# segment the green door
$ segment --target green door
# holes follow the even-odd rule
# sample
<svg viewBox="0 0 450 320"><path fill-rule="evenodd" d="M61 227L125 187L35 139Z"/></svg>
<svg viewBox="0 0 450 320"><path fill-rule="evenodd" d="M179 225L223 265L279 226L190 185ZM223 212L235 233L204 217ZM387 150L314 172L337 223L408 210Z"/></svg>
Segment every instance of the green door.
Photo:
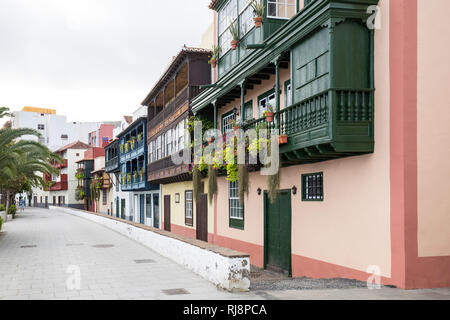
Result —
<svg viewBox="0 0 450 320"><path fill-rule="evenodd" d="M269 199L267 193L265 193L264 201L265 211L265 267L269 266L275 269L280 269L291 274L291 192L289 189L284 191L279 191L277 199L272 204Z"/></svg>
<svg viewBox="0 0 450 320"><path fill-rule="evenodd" d="M125 211L126 201L125 199L121 199L121 219L125 219Z"/></svg>

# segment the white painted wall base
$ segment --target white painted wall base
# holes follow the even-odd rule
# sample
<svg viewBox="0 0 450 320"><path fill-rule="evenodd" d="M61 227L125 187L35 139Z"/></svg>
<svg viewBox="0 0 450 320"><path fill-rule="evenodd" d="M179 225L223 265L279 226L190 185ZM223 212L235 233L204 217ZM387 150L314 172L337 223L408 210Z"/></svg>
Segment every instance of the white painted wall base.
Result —
<svg viewBox="0 0 450 320"><path fill-rule="evenodd" d="M56 209L83 218L93 221L107 227L124 235L150 248L161 255L166 257L186 267L207 280L224 289L232 292L239 291L248 291L250 286L250 260L249 255L237 253L235 254L221 254L210 249L201 247L167 236L141 228L110 218L89 213L85 211L67 208L54 207L50 206L50 209Z"/></svg>

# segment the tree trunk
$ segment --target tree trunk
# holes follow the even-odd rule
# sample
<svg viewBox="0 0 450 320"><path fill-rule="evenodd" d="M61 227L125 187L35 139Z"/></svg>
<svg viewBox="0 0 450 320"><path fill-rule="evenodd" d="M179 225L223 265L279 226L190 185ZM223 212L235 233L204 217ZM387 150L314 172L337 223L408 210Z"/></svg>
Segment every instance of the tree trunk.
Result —
<svg viewBox="0 0 450 320"><path fill-rule="evenodd" d="M8 189L6 192L7 196L6 197L6 206L5 223L8 219L8 212L10 204L10 195Z"/></svg>

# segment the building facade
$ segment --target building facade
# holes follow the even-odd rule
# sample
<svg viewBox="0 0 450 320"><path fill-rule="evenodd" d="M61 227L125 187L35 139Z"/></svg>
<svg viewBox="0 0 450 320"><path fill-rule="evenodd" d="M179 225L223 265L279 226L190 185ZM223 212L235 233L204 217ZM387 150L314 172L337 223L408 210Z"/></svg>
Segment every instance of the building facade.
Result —
<svg viewBox="0 0 450 320"><path fill-rule="evenodd" d="M78 182L75 177L77 166L77 161L83 159L85 151L89 149L88 145L80 141L66 145L62 148L58 149L55 153L59 154L65 161L62 165L56 163L56 167L60 170L60 176L46 177L48 182L50 182L48 204L55 206L66 206L74 208L83 209L84 207L82 200L76 199L75 192L78 186Z"/></svg>
<svg viewBox="0 0 450 320"><path fill-rule="evenodd" d="M211 55L211 51L204 49L184 47L173 60L155 86L146 97L142 104L148 107L147 137L148 151L148 182L161 185L161 203L165 230L207 241L208 233L208 221L212 221L212 215L208 220L208 214L212 214L212 207L205 202L201 207L201 219L196 219L195 206L192 200L193 194L192 179L189 162L177 165L172 162L171 158L173 154L178 154L181 158L186 150L186 130L189 119L192 115L191 108L191 101L200 91L200 86L211 84L211 68L208 62ZM199 222L201 232L197 234L194 225Z"/></svg>
<svg viewBox="0 0 450 320"><path fill-rule="evenodd" d="M146 112L143 113L139 111L146 108L140 108L135 114L134 121L124 130L117 136L118 151L119 151L118 161L120 169L120 189L126 195L120 198L116 195L116 215L119 215L119 209L121 218L157 228L160 228L161 215L160 204L160 192L159 185L149 183L147 179L147 161L148 157L147 150L147 121Z"/></svg>
<svg viewBox="0 0 450 320"><path fill-rule="evenodd" d="M365 281L375 274L380 276L382 283L407 288L450 286L450 220L447 214L450 203L445 195L450 177L445 161L447 152L441 148L433 149L432 145L447 145L450 133L446 124L448 118L443 97L434 84L443 83L449 67L438 68L431 62L443 60L442 43L434 33L435 21L445 21L444 13L450 8L447 1L399 0L358 0L264 1L266 6L262 27L255 27L251 10L243 0L213 0L210 5L214 12L216 43L222 50L216 70L214 85L202 91L193 101L192 112L207 118L213 116L216 128L229 132L234 120L239 120L243 130L263 127L280 134L280 183L275 201L269 199L269 179L258 171L249 173L248 195L242 200L237 196L240 180L229 182L224 175L218 177L218 190L215 196L213 226L209 231L210 242L251 254L251 263L257 266L285 271L295 277L346 277ZM230 44L230 27L234 20L239 28L239 43L234 51ZM435 181L441 181L439 189L431 187ZM274 109L274 120L265 115ZM443 115L436 124L435 112ZM438 22L445 31L448 26Z"/></svg>

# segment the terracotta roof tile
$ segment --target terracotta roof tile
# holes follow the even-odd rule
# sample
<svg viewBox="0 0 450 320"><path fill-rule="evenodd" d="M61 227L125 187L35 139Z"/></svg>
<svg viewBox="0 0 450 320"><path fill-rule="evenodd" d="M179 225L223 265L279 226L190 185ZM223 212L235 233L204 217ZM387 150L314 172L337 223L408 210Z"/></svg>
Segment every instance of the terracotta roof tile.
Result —
<svg viewBox="0 0 450 320"><path fill-rule="evenodd" d="M61 148L56 151L55 152L55 153L59 153L65 151L69 149L89 149L89 145L80 141L76 141L76 142L71 143Z"/></svg>

